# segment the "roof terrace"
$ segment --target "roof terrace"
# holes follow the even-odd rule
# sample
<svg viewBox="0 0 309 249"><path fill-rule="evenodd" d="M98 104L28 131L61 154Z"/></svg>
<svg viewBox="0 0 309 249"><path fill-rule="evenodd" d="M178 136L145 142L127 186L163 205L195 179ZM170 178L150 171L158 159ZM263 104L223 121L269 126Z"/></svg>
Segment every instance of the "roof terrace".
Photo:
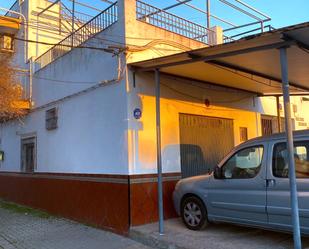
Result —
<svg viewBox="0 0 309 249"><path fill-rule="evenodd" d="M212 0L219 1L227 7L236 11L239 15L243 15L247 18L245 23L237 25L226 19L220 17L210 12L210 0L206 0L205 10L193 4L194 0L172 0L156 3L163 6L156 7L149 4L150 0L147 3L140 0L136 0L136 19L177 34L197 41L209 46L229 42L244 36L255 33L262 32L266 29L268 30L273 28L267 23L272 19L266 15L241 0ZM111 5L93 17L86 19L95 11L100 10L78 0L68 0L81 6L88 6L88 12L77 11L73 5L71 9L62 3L63 0L55 0L49 7L41 11L38 15L42 15L48 12L52 6L58 4L62 6L61 11L63 12L62 19L70 20L72 27L71 31L66 38L61 41L56 45L52 46L49 50L36 59L39 70L65 54L74 48L79 46L97 34L110 26L118 20L118 13L117 2L103 0ZM204 25L200 22L196 22L180 16L181 12L183 14L189 13L192 15L202 15L202 21L207 20ZM164 7L169 2L173 3ZM219 24L223 25L218 28ZM212 25L218 26L214 28Z"/></svg>

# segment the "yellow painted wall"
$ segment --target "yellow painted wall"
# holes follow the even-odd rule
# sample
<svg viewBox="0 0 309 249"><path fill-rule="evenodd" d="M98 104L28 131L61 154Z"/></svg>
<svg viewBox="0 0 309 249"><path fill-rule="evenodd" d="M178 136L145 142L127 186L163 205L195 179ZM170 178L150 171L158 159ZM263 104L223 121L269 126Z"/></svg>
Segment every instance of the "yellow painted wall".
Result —
<svg viewBox="0 0 309 249"><path fill-rule="evenodd" d="M252 103L252 96L248 96L246 103L238 103L239 107L235 108L229 107L237 98L243 98L244 93L230 92L222 93L222 88L217 88L210 90L203 90L194 86L189 87L185 83L169 77L162 76L161 95L161 132L163 172L180 172L180 166L179 113L183 113L213 117L232 119L234 127L234 145L240 144L240 127L247 127L248 131L248 139L261 135L260 124L260 115L253 111L246 110ZM146 74L136 76L136 87L131 90L138 97L130 103L131 109L129 115L129 119L130 125L129 129L130 173L154 173L156 170L156 144L155 93L153 75ZM213 104L210 101L210 106L206 107L203 101L204 98L212 98L218 100L223 100L227 102L223 104ZM142 111L142 116L140 120L136 120L133 116L133 109L139 107ZM201 100L193 100L186 96L182 96L177 91L195 96ZM167 147L169 152L165 154ZM220 137L217 139L224 139L224 137ZM244 105L242 110L241 105Z"/></svg>
<svg viewBox="0 0 309 249"><path fill-rule="evenodd" d="M69 34L61 33L55 29L59 28L59 17L60 7L57 3L48 10L42 14L38 16L38 13L52 4L52 2L48 1L41 1L29 0L29 9L28 7L29 22L28 39L43 42L54 44L58 43L61 40ZM33 56L35 57L39 56L53 46L49 45L39 44L33 43L29 43L28 48L28 58ZM39 28L35 27L37 22L39 22L40 26Z"/></svg>

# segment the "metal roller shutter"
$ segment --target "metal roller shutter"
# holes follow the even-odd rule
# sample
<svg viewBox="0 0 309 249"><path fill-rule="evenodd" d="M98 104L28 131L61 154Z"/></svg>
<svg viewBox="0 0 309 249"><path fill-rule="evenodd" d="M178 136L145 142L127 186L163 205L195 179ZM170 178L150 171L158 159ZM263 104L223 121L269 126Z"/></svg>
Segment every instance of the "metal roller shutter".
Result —
<svg viewBox="0 0 309 249"><path fill-rule="evenodd" d="M180 144L181 164L182 178L208 173L234 146L234 141L233 120L218 118L185 114L179 114L180 134Z"/></svg>

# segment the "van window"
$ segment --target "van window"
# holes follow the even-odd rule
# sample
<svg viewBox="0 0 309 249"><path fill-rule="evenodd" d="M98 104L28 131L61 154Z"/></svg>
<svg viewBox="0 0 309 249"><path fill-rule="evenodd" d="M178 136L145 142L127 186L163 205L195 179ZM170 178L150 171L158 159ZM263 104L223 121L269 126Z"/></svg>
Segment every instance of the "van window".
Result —
<svg viewBox="0 0 309 249"><path fill-rule="evenodd" d="M240 179L253 178L259 173L263 156L263 146L253 146L255 147L251 147L243 149L239 151L230 158L228 160L222 167L222 171L224 178L229 179Z"/></svg>
<svg viewBox="0 0 309 249"><path fill-rule="evenodd" d="M295 163L296 177L299 178L309 178L309 141L299 141L294 143L294 153ZM273 175L276 177L287 178L288 176L288 157L287 152L286 143L279 143L274 146L273 159Z"/></svg>

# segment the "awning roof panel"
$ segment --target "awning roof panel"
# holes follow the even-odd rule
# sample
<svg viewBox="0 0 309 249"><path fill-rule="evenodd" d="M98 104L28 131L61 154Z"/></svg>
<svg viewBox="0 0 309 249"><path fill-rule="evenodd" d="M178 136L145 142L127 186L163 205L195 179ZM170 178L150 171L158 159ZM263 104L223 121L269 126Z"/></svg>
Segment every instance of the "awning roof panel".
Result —
<svg viewBox="0 0 309 249"><path fill-rule="evenodd" d="M183 65L179 65L166 68L162 68L161 72L195 80L205 82L222 86L227 86L233 88L260 94L260 95L271 94L281 94L281 84L277 82L273 81L257 76L253 76L247 73L236 71L219 65L202 62L197 62L190 64L190 68L187 64ZM293 92L298 90L292 87Z"/></svg>
<svg viewBox="0 0 309 249"><path fill-rule="evenodd" d="M232 43L225 44L204 48L156 59L139 62L130 64L138 71L149 71L158 68L165 73L224 86L231 87L256 93L263 95L274 95L281 94L281 75L279 51L278 48L285 46L289 46L288 53L289 77L292 94L309 94L309 51L307 45L309 42L309 23L305 23L270 32L263 33L258 35L245 38Z"/></svg>

